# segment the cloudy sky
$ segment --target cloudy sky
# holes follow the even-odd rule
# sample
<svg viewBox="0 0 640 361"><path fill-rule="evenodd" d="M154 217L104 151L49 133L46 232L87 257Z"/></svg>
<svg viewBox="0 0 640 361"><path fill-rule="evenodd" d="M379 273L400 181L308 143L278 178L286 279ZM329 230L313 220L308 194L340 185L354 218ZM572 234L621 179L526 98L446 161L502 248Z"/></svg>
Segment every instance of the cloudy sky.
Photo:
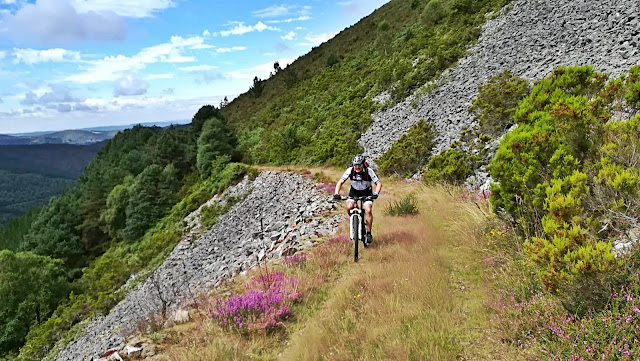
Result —
<svg viewBox="0 0 640 361"><path fill-rule="evenodd" d="M254 77L267 78L277 60L283 67L381 6L389 0L285 0L276 2L261 0L0 0L0 134L50 130L75 129L95 126L165 121L188 122L199 107L205 104L218 105L225 96L231 99L249 88Z"/></svg>

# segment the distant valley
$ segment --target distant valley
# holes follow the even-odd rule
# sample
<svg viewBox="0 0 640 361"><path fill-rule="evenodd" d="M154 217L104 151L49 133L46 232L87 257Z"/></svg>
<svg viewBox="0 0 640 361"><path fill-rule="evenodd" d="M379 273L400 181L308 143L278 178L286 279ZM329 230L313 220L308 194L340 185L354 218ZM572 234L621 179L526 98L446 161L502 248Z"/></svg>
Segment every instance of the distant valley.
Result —
<svg viewBox="0 0 640 361"><path fill-rule="evenodd" d="M0 134L0 229L13 218L21 215L32 209L46 204L50 198L73 186L85 168L103 146L120 131L132 127L132 125L98 127L91 129L81 129L47 132L40 132L6 135ZM152 126L167 127L177 122L167 122L145 123L144 126Z"/></svg>
<svg viewBox="0 0 640 361"><path fill-rule="evenodd" d="M83 129L75 129L59 131L25 133L19 134L0 134L0 145L31 145L54 144L63 144L88 145L98 143L112 138L120 131L134 126L134 124L129 125L106 126ZM172 121L170 122L163 122L141 123L144 126L152 126L167 127L173 124L179 126L187 121Z"/></svg>
<svg viewBox="0 0 640 361"><path fill-rule="evenodd" d="M85 145L97 143L106 140L111 139L119 130L104 131L82 130L67 130L32 136L0 135L0 145L30 145L53 144L66 144Z"/></svg>

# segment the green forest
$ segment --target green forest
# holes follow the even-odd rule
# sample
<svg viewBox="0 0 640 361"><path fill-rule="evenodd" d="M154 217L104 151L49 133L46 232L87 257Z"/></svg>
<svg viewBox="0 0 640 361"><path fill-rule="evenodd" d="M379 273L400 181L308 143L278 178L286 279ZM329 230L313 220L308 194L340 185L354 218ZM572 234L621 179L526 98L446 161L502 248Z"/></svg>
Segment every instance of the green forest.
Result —
<svg viewBox="0 0 640 361"><path fill-rule="evenodd" d="M104 143L99 143L89 146L82 146L61 144L49 145L22 145L0 146L0 228L12 219L25 213L31 209L45 205L53 195L57 195L76 184L85 167L95 156Z"/></svg>
<svg viewBox="0 0 640 361"><path fill-rule="evenodd" d="M36 361L55 354L55 347L70 341L82 326L81 321L109 311L124 295L121 287L133 273L145 275L159 265L182 237L184 216L246 175L254 176L253 164L304 164L345 166L353 154L361 152L357 139L371 123L370 114L405 99L410 93L431 91L423 85L454 65L478 38L483 24L509 2L505 0L394 0L283 69L274 63L274 74L268 79L255 78L250 89L228 104L202 106L186 127L164 129L138 126L121 132L103 145L73 185L34 177L27 182L56 184L63 192L43 206L9 222L0 235L0 358ZM425 182L461 183L487 155L478 150L515 123L519 126L503 138L488 168L495 182L490 199L496 213L520 235L515 242L526 251L528 265L536 270L531 282L549 295L562 300L563 307L578 316L608 311L607 296L612 288L626 287L637 294L640 286L612 251L612 241L622 236L637 237L638 224L631 221L638 210L640 179L635 152L640 116L612 122L612 112L623 105L637 111L640 106L640 69L631 68L628 75L613 80L589 67L561 67L532 86L505 71L483 86L470 111L477 117L479 128L468 130L452 149L430 158L434 129L420 121L381 158L382 174L406 176L421 172ZM386 90L392 97L386 104L376 104L372 98ZM18 193L9 195L16 205L26 198ZM15 177L0 189L6 193Z"/></svg>

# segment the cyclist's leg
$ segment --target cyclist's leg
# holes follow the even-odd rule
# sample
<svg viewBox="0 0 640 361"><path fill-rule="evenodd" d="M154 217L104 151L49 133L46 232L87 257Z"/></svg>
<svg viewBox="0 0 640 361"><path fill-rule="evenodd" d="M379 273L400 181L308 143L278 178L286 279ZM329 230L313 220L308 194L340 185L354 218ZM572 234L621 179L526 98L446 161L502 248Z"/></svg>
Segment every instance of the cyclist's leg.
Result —
<svg viewBox="0 0 640 361"><path fill-rule="evenodd" d="M373 220L372 209L373 202L371 201L366 201L363 206L363 207L365 211L365 221L367 232L371 232Z"/></svg>
<svg viewBox="0 0 640 361"><path fill-rule="evenodd" d="M345 202L345 208L348 215L349 213L349 211L353 208L355 207L355 202L351 199L347 199Z"/></svg>
<svg viewBox="0 0 640 361"><path fill-rule="evenodd" d="M345 207L348 215L350 210L356 207L356 204L354 200L352 199L347 199L345 203ZM351 188L348 195L350 197L355 197L357 192L352 188Z"/></svg>

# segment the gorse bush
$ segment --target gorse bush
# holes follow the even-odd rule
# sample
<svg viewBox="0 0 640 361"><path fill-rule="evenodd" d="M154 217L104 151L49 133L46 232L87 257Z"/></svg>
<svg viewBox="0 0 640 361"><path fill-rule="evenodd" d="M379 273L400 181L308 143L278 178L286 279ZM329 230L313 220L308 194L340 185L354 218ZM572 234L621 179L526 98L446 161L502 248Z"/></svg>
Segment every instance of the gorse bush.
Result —
<svg viewBox="0 0 640 361"><path fill-rule="evenodd" d="M430 156L433 145L434 132L430 124L421 119L415 124L403 135L379 158L378 162L381 173L387 175L396 174L405 177L409 177L418 171Z"/></svg>
<svg viewBox="0 0 640 361"><path fill-rule="evenodd" d="M576 312L572 310L566 310L560 299L543 291L537 279L530 275L530 264L518 256L506 258L503 264L492 264L495 275L500 275L499 280L495 286L496 292L488 303L489 307L495 311L495 317L490 321L500 333L502 340L525 352L531 359L568 360L613 360L636 359L640 354L638 343L640 339L640 303L638 299L640 292L640 275L638 271L638 259L640 252L636 249L623 258L625 266L616 276L619 283L625 285L601 290L599 302L604 303L600 310L591 309L586 312ZM583 292L594 286L591 278L576 285L574 293L580 297L590 296L592 292ZM496 251L503 250L499 243L491 242Z"/></svg>
<svg viewBox="0 0 640 361"><path fill-rule="evenodd" d="M501 73L493 77L485 84L480 86L478 96L474 99L469 111L474 114L479 126L479 131L494 137L501 135L505 131L514 123L513 117L519 101L523 99L531 90L527 81L521 78L512 75L509 71L506 70Z"/></svg>
<svg viewBox="0 0 640 361"><path fill-rule="evenodd" d="M526 239L525 249L531 260L541 267L540 274L545 289L563 297L565 307L577 312L604 307L603 294L614 285L615 273L620 264L613 254L612 240L623 238L633 238L638 225L635 218L639 210L639 169L632 150L638 143L638 116L617 121L612 120L612 110L622 108L634 113L638 105L634 102L638 81L638 67L631 68L630 75L609 81L607 76L587 67L558 67L549 77L536 82L531 94L524 98L513 115L518 127L504 137L490 167L491 177L499 182L491 186L491 200L495 211L505 216ZM581 284L594 286L577 288Z"/></svg>
<svg viewBox="0 0 640 361"><path fill-rule="evenodd" d="M449 149L431 158L428 165L422 170L423 180L428 183L433 183L444 182L452 184L462 184L471 175L480 163L480 159L477 155L469 154L461 150L455 149Z"/></svg>
<svg viewBox="0 0 640 361"><path fill-rule="evenodd" d="M411 195L404 196L400 201L396 201L389 205L385 209L385 214L393 216L414 215L420 214L419 213L418 205L415 196Z"/></svg>

